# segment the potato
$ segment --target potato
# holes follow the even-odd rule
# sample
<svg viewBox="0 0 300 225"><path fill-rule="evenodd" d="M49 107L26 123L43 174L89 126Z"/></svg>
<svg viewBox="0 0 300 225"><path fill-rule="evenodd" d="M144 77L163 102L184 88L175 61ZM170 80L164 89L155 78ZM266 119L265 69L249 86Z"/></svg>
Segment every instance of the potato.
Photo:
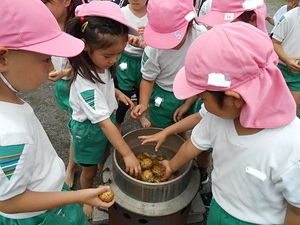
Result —
<svg viewBox="0 0 300 225"><path fill-rule="evenodd" d="M147 182L151 182L149 183L153 182L154 176L151 170L144 170L141 175L141 180Z"/></svg>
<svg viewBox="0 0 300 225"><path fill-rule="evenodd" d="M151 168L153 164L153 163L151 158L144 158L144 159L140 161L140 163L142 170L144 170L151 169Z"/></svg>
<svg viewBox="0 0 300 225"><path fill-rule="evenodd" d="M147 158L151 158L150 154L147 152L145 152L141 153L147 157Z"/></svg>
<svg viewBox="0 0 300 225"><path fill-rule="evenodd" d="M170 181L176 178L177 176L173 174L166 180L169 181Z"/></svg>
<svg viewBox="0 0 300 225"><path fill-rule="evenodd" d="M162 182L161 179L164 175L165 171L165 168L160 162L166 159L166 156L161 154L154 156L156 155L151 155L147 152L142 152L136 156L139 162L142 169L142 173L141 173L140 177L132 176L133 178L144 181L145 182L154 183L158 183ZM175 174L174 176L172 176L167 180L171 180L176 178Z"/></svg>
<svg viewBox="0 0 300 225"><path fill-rule="evenodd" d="M141 161L146 158L146 155L142 153L140 154L139 154L136 156L139 161Z"/></svg>
<svg viewBox="0 0 300 225"><path fill-rule="evenodd" d="M166 159L167 158L163 155L157 155L156 158L160 161L162 161Z"/></svg>
<svg viewBox="0 0 300 225"><path fill-rule="evenodd" d="M114 198L114 194L112 190L112 189L109 190L103 193L98 196L103 202L111 202ZM99 187L101 187L100 185Z"/></svg>
<svg viewBox="0 0 300 225"><path fill-rule="evenodd" d="M164 171L165 169L163 165L159 164L158 165L154 165L151 170L153 171L151 172L155 175L153 176L162 177L164 175Z"/></svg>

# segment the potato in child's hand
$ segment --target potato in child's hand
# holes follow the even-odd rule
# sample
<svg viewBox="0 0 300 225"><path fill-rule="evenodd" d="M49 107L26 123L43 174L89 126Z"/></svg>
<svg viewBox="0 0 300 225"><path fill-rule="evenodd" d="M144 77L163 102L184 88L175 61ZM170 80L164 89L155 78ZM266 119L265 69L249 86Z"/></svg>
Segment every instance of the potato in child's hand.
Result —
<svg viewBox="0 0 300 225"><path fill-rule="evenodd" d="M111 202L114 198L114 194L112 190L113 189L109 189L109 190L100 194L99 197L103 202ZM104 187L100 185L98 188L102 187Z"/></svg>

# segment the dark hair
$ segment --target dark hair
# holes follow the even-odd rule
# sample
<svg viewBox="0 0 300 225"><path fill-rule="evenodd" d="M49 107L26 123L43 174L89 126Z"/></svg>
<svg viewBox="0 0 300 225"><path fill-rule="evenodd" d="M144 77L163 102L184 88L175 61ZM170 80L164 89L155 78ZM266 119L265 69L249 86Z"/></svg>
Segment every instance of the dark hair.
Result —
<svg viewBox="0 0 300 225"><path fill-rule="evenodd" d="M252 15L257 13L254 12L256 11L250 10L252 11L246 11L241 14L238 18L240 20L244 22L248 23L252 22Z"/></svg>
<svg viewBox="0 0 300 225"><path fill-rule="evenodd" d="M119 43L122 37L126 43L128 40L128 27L114 20L105 17L91 16L87 16L83 17L75 17L68 22L66 28L66 32L70 34L79 39L83 39L90 48L91 52L100 49L106 49ZM74 76L72 77L71 84L76 78L77 74L85 78L94 83L99 82L104 83L97 74L96 67L89 57L87 52L83 51L77 56L68 59L69 60L74 72ZM115 65L109 68L111 74L113 78L116 73L116 67Z"/></svg>
<svg viewBox="0 0 300 225"><path fill-rule="evenodd" d="M68 13L65 20L64 24L66 27L66 25L69 20L70 19L74 17L75 15L75 8L79 5L83 4L84 3L82 2L87 3L87 0L71 0L71 2L68 8ZM43 0L41 1L45 4L49 2L53 2L53 0Z"/></svg>
<svg viewBox="0 0 300 225"><path fill-rule="evenodd" d="M220 106L222 106L225 96L226 96L224 91L208 91L207 89L207 93L208 92L214 96L218 102Z"/></svg>

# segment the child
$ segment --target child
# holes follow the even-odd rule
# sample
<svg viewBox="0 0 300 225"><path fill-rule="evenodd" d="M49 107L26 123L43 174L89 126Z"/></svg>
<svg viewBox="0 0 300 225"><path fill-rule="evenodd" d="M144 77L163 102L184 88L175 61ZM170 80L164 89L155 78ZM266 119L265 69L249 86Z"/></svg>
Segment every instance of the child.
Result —
<svg viewBox="0 0 300 225"><path fill-rule="evenodd" d="M133 93L133 89L136 93L138 103L139 101L139 87L142 75L140 71L141 69L141 59L143 52L143 48L135 47L128 42L117 63L117 72L116 76L118 83L118 89L130 98ZM142 38L144 30L144 27L148 21L147 16L146 9L148 0L139 0L137 1L129 0L129 4L121 8L122 11L127 22L134 28L139 29L140 35ZM123 102L119 101L118 108L116 112L116 119L119 131L122 132L122 125L126 113L130 106L124 104ZM144 114L140 119L142 127L149 127L150 123Z"/></svg>
<svg viewBox="0 0 300 225"><path fill-rule="evenodd" d="M129 2L129 0L110 0L113 2L119 5L119 7L123 7L127 5Z"/></svg>
<svg viewBox="0 0 300 225"><path fill-rule="evenodd" d="M263 1L260 2L260 4L249 7L243 7L243 1L208 0L203 3L202 7L204 7L206 11L205 14L206 15L203 21L202 20L203 14L199 20L207 24L209 29L211 29L213 25L231 22L241 21L252 25L264 31L265 31L265 23L258 25L257 21L264 21L260 19L265 17L265 7ZM158 143L156 149L164 142L167 136L174 133L181 132L191 129L197 124L199 123L201 119L206 113L205 107L202 107L200 111L195 113L194 115L189 116L152 136L141 136L140 138L143 144L154 141ZM199 155L197 161L200 169L201 183L204 184L208 181L208 177L207 168L211 160L210 154L212 149ZM227 13L233 15L227 20L223 19ZM275 62L277 61L276 53L273 53L273 57Z"/></svg>
<svg viewBox="0 0 300 225"><path fill-rule="evenodd" d="M205 15L198 20L207 25L208 29L212 28L213 26L221 24L241 21L250 24L267 33L265 21L266 15L266 5L264 0L237 0L233 1L221 0L212 0L211 10ZM275 51L274 53L273 51L272 56L274 63L278 64L278 57Z"/></svg>
<svg viewBox="0 0 300 225"><path fill-rule="evenodd" d="M208 0L204 2L198 12L198 14L199 20L201 18L209 12L211 8L212 2L212 0Z"/></svg>
<svg viewBox="0 0 300 225"><path fill-rule="evenodd" d="M299 1L300 0L288 0L286 5L284 5L277 10L275 14L274 14L272 18L271 16L267 15L266 19L270 24L274 26L270 33L271 37L273 34L274 30L280 19L285 13L292 9L296 7L298 7Z"/></svg>
<svg viewBox="0 0 300 225"><path fill-rule="evenodd" d="M67 59L58 57L52 57L52 61L54 65L55 70L49 74L49 80L50 80L55 82L55 87L54 89L55 95L59 108L68 112L68 115L72 113L68 111L70 110L69 99L69 93L70 89L69 86L69 82L71 75L71 69ZM65 26L67 22L70 18L74 17L74 12L76 7L81 4L86 2L83 0L73 0L65 1L61 0L57 1L49 0L43 0L42 2L46 5L55 17L62 31L65 31ZM72 140L70 137L69 156L69 160L66 171L66 177L65 182L70 188L73 187L74 182L74 178L76 170L76 165L73 159L73 154Z"/></svg>
<svg viewBox="0 0 300 225"><path fill-rule="evenodd" d="M128 31L134 35L138 35L137 31L128 25L118 5L109 1L92 1L92 2L78 6L75 11L75 17L69 21L67 28L67 32L76 37L84 41L85 45L84 51L77 56L69 59L74 71L74 75L71 80L70 95L70 105L72 109L72 119L69 124L70 131L73 137L74 161L82 166L82 172L80 178L81 188L85 189L93 186L93 180L97 172L97 164L102 163L102 168L112 143L123 157L126 166L126 170L129 174L138 176L141 172L141 168L137 159L134 154L126 143L115 125L114 111L117 107L117 103L116 96L127 105L133 106L133 102L125 95L114 87L113 78L115 64L126 45L128 38ZM88 217L92 218L93 207L89 205L84 205L83 208Z"/></svg>
<svg viewBox="0 0 300 225"><path fill-rule="evenodd" d="M266 5L263 0L237 0L233 1L223 0L213 0L212 2L210 11L198 20L203 23L211 27L213 27L216 25L238 21L243 21L251 24L255 26L261 30L267 33L265 22L266 14Z"/></svg>
<svg viewBox="0 0 300 225"><path fill-rule="evenodd" d="M285 14L275 28L274 33L272 39L275 50L279 57L279 62L278 66L281 71L288 86L294 98L296 105L299 105L300 101L300 54L300 44L299 40L300 24L300 8L296 7Z"/></svg>
<svg viewBox="0 0 300 225"><path fill-rule="evenodd" d="M64 163L58 156L31 107L23 100L19 98L17 92L31 92L36 90L47 80L49 72L54 69L51 61L51 56L72 57L81 52L84 46L81 41L62 32L52 14L40 0L25 1L21 0L0 0L0 12L2 16L0 23L2 30L0 37L0 146L0 225L6 225L17 224L21 225L50 224L81 224L85 225L89 222L78 203L83 203L101 207L110 207L114 201L107 203L101 201L97 196L108 190L108 187L75 191L69 191L68 186L64 185L65 171Z"/></svg>
<svg viewBox="0 0 300 225"><path fill-rule="evenodd" d="M228 224L232 225L269 224L300 224L300 180L297 176L300 172L300 139L294 135L300 133L300 120L296 117L294 101L288 89L280 72L272 58L273 47L267 34L246 23L239 22L216 26L195 40L188 50L185 65L176 76L174 83L174 93L180 100L196 95L202 99L208 112L197 126L192 131L191 139L185 142L174 157L169 161L162 161L166 169L165 179L202 152L212 147L213 153L212 189L214 198L210 206L208 225ZM252 40L256 40L255 46Z"/></svg>
<svg viewBox="0 0 300 225"><path fill-rule="evenodd" d="M140 86L140 103L135 107L131 113L131 118L136 119L143 115L149 107L150 110L149 117L152 126L164 128L182 119L184 115L191 107L197 98L192 98L185 101L177 100L173 93L173 80L178 70L183 66L184 60L189 45L203 32L207 29L202 30L193 22L196 17L195 10L193 4L193 0L178 0L174 1L170 0L161 1L157 0L150 0L147 7L148 22L145 28L144 35L145 44L149 45L145 48L142 60L142 80ZM187 138L185 131L179 135ZM178 110L174 122L173 117L176 110ZM166 21L163 23L160 21Z"/></svg>

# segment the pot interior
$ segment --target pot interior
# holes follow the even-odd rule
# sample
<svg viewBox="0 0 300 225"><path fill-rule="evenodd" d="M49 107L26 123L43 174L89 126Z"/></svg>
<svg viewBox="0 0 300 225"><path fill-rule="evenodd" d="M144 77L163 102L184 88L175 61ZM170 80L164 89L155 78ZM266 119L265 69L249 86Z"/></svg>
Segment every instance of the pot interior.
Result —
<svg viewBox="0 0 300 225"><path fill-rule="evenodd" d="M136 130L127 134L123 137L125 141L129 146L136 156L144 152L148 152L152 158L159 155L163 155L166 159L170 160L176 153L184 141L181 137L177 135L173 135L169 136L156 153L155 149L156 143L148 143L144 145L141 145L141 141L137 137L144 135L151 135L157 133L163 129L157 128L145 128L143 129ZM115 151L115 159L118 165L127 176L129 176L125 171L125 164L122 157L118 152L119 151ZM174 174L178 177L185 173L191 165L187 163L187 165L183 167ZM132 179L137 181L144 182L142 181L138 180L132 177ZM146 182L145 183L149 184L150 183ZM151 183L152 185L156 183Z"/></svg>

